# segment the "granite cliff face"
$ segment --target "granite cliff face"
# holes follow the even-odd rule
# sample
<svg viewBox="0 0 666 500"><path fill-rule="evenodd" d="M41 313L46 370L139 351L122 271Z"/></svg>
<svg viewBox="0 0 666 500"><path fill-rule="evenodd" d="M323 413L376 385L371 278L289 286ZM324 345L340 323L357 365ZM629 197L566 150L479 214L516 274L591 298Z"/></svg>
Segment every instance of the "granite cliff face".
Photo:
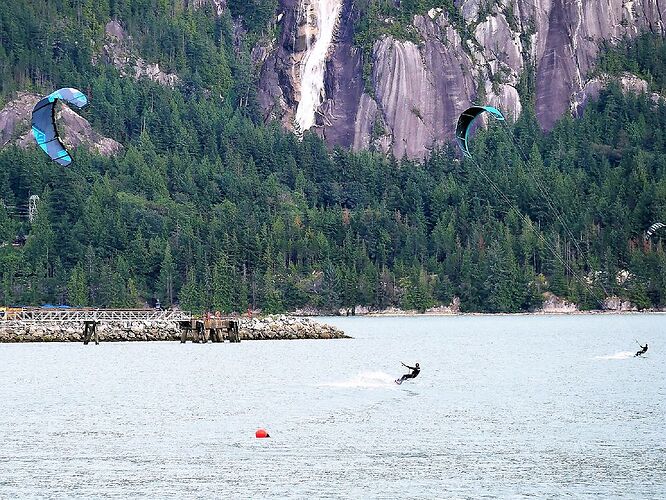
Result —
<svg viewBox="0 0 666 500"><path fill-rule="evenodd" d="M325 74L329 73L328 65L337 59L346 69L352 61L345 57L331 58L331 50L335 50L335 36L340 26L348 24L339 22L343 17L343 0L281 0L282 11L277 17L281 30L280 38L271 46L255 51L255 59L261 66L259 96L260 104L264 110L266 119L278 119L285 127L300 133L314 126L321 127L325 125L325 115L323 111L330 91L326 88ZM348 72L349 79L354 77Z"/></svg>
<svg viewBox="0 0 666 500"><path fill-rule="evenodd" d="M329 145L392 152L396 157L425 158L433 147L450 142L458 114L472 103L487 103L498 107L514 120L523 110L517 88L525 74L533 75L537 120L548 131L563 114L570 111L577 117L591 97L595 97L611 78L592 74L600 45L649 31L666 36L666 0L455 0L456 15L438 8L415 15L406 28L410 41L383 34L366 52L354 44L356 26L360 16L366 15L359 8L359 0L280 0L274 21L276 38L263 38L252 54L259 78L258 98L265 120L277 120L286 128L300 134L310 129L324 138ZM93 64L113 64L125 77L150 79L168 87L178 87L182 81L178 75L164 71L157 62L147 62L133 48L132 39L118 22L111 19L105 26L104 39L93 57ZM26 133L17 134L15 125L30 113L23 94L0 113L0 148L12 141L26 145ZM87 123L74 123L81 117L63 107L62 118L72 123L72 130L82 130L80 138L73 134L73 144L88 143L107 155L120 147L91 132ZM183 8L196 8L213 5L213 15L221 16L227 8L225 0L183 0ZM623 88L639 92L645 87L626 74L620 83ZM388 27L397 21L388 17L380 21ZM238 38L245 35L238 20Z"/></svg>
<svg viewBox="0 0 666 500"><path fill-rule="evenodd" d="M273 118L299 133L308 128L315 130L331 144L361 149L370 148L393 152L397 157L424 158L433 146L450 141L457 115L471 103L481 101L497 106L515 119L522 111L517 86L524 72L533 72L536 78L536 112L540 125L547 131L565 112L580 110L581 98L590 87L590 73L597 58L600 44L650 31L666 36L666 3L658 0L500 0L490 7L482 0L463 0L455 3L460 15L452 19L440 8L414 16L411 28L417 43L384 36L373 43L371 80L366 86L362 76L363 54L354 44L354 22L359 13L353 0L281 0L279 17L281 30L280 38L258 51L256 62L260 68L260 100L266 119ZM294 119L304 99L302 85L306 63L316 44L319 57L325 57L324 71L316 74L323 81L315 87L316 96L308 95L313 118L309 123ZM332 38L312 12L330 12L335 24Z"/></svg>

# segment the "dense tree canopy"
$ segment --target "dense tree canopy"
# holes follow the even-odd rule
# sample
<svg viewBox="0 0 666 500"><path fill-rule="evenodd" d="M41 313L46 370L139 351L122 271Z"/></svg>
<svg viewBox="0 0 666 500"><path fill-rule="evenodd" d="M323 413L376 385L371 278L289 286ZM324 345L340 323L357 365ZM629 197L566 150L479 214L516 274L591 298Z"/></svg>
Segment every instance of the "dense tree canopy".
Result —
<svg viewBox="0 0 666 500"><path fill-rule="evenodd" d="M122 142L126 149L114 159L78 150L71 168L52 165L36 147L26 150L10 147L0 151L0 196L8 207L25 205L31 193L40 195L38 216L31 225L0 204L0 304L68 303L74 305L132 307L156 300L194 310L244 311L249 306L275 312L310 306L326 309L399 306L421 310L459 297L464 311L522 311L539 305L546 290L593 308L604 293L626 296L642 307L663 306L666 301L666 255L658 236L645 243L642 232L655 220L666 220L666 104L608 87L578 121L565 116L550 134L541 134L529 105L509 134L498 126L474 135L473 160L463 159L453 145L434 151L428 161L417 163L368 152L329 151L319 137L307 132L301 141L275 124L259 123L247 47L234 43L229 13L218 19L210 11L184 8L182 1L10 1L0 12L0 101L6 102L14 91L29 88L40 91L67 85L90 90L91 106L82 113L101 132ZM109 18L119 19L148 59L178 73L183 83L174 89L121 76L112 66L91 62ZM662 78L655 53L627 51L611 61L618 72L633 64L653 75L653 83ZM663 54L663 41L652 38L650 47ZM251 4L228 2L236 10Z"/></svg>

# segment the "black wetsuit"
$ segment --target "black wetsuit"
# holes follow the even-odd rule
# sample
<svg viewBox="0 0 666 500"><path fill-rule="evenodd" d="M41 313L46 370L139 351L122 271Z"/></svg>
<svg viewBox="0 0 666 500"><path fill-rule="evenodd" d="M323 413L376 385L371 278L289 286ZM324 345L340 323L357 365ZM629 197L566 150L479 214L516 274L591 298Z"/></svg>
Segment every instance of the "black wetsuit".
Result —
<svg viewBox="0 0 666 500"><path fill-rule="evenodd" d="M648 349L648 345L647 342L645 346L643 346L639 344L641 346L641 350L640 350L634 355L636 356L640 356L645 353Z"/></svg>
<svg viewBox="0 0 666 500"><path fill-rule="evenodd" d="M399 380L401 382L407 379L414 378L418 376L420 372L420 367L410 367L406 365L405 366L412 371L408 374L403 375Z"/></svg>

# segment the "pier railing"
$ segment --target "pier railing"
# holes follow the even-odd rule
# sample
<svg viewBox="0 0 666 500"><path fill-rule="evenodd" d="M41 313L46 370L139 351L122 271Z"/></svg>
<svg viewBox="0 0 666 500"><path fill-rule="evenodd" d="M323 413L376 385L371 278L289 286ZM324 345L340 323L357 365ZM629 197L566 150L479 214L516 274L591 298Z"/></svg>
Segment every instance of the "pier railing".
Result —
<svg viewBox="0 0 666 500"><path fill-rule="evenodd" d="M64 324L79 323L83 328L83 343L88 344L92 339L97 345L99 341L99 332L97 325L105 323L123 323L127 325L136 322L165 322L176 323L181 332L181 342L185 343L190 336L195 343L201 342L206 343L210 340L214 342L240 342L239 323L237 319L216 317L203 319L194 317L190 311L145 309L98 309L88 308L84 309L62 308L0 308L0 328L7 327L23 326L27 324Z"/></svg>
<svg viewBox="0 0 666 500"><path fill-rule="evenodd" d="M78 323L93 322L98 323L121 322L152 321L177 322L185 322L192 321L193 316L190 312L173 310L139 309L68 309L26 308L24 309L10 309L5 312L4 317L0 317L0 324L6 322L29 323Z"/></svg>

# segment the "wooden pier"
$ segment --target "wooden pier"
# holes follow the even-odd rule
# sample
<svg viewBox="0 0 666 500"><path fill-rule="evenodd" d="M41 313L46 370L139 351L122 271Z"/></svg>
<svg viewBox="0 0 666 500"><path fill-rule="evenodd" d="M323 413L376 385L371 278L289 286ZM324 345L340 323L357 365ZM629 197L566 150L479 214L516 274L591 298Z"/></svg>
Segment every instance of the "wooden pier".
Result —
<svg viewBox="0 0 666 500"><path fill-rule="evenodd" d="M211 319L194 319L188 322L180 322L181 332L181 343L185 343L190 336L194 343L206 343L210 340L214 343L227 341L234 343L240 342L239 325L238 320L232 319L226 319L215 318Z"/></svg>
<svg viewBox="0 0 666 500"><path fill-rule="evenodd" d="M180 339L183 344L190 338L194 343L206 343L210 341L215 343L228 341L234 343L240 342L239 323L238 319L216 317L196 318L191 313L183 311L147 309L97 309L51 308L3 308L0 323L7 326L22 326L28 324L51 324L55 323L64 324L80 324L83 328L83 343L86 345L92 341L97 345L99 341L98 325L105 323L118 323L127 325L144 322L165 323L174 323L179 326L181 333Z"/></svg>
<svg viewBox="0 0 666 500"><path fill-rule="evenodd" d="M176 323L180 325L193 323L193 317L191 313L184 311L148 309L101 309L85 308L81 309L71 308L3 308L3 313L0 317L1 324L8 326L20 326L28 324L65 324L74 323L83 325L83 342L85 346L92 340L99 345L98 326L103 323L120 323L131 324L137 322L157 322Z"/></svg>
<svg viewBox="0 0 666 500"><path fill-rule="evenodd" d="M70 308L8 308L1 321L8 323L81 323L93 321L97 323L127 323L143 321L152 321L173 322L188 321L193 318L191 312L171 310L141 309L104 309L84 308L80 309Z"/></svg>

